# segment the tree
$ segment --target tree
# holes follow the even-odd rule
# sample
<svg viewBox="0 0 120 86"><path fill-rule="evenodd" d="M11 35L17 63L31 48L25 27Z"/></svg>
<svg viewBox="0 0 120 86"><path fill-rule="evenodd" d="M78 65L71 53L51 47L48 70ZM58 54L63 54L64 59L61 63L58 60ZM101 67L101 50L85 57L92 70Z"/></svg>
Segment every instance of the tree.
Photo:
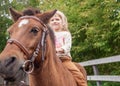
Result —
<svg viewBox="0 0 120 86"><path fill-rule="evenodd" d="M0 41L1 39L0 44L0 51L2 51L6 43L7 36L6 31L6 29L10 26L11 22L10 18L9 20L8 10L7 10L9 6L9 2L7 1L3 1L1 0L0 3L0 7L1 5L0 10L0 21L1 19L0 26Z"/></svg>

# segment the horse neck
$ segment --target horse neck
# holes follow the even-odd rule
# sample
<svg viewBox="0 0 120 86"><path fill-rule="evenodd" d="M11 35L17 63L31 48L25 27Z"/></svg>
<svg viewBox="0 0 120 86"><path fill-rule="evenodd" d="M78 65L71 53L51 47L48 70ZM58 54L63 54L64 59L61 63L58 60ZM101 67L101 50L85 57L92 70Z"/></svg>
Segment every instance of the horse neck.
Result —
<svg viewBox="0 0 120 86"><path fill-rule="evenodd" d="M47 49L46 48L46 53L45 58L46 58L44 62L43 61L42 69L40 70L41 71L36 74L38 75L30 75L30 80L32 81L29 81L34 83L35 84L30 86L40 86L37 84L41 84L41 86L50 86L48 85L52 84L52 86L56 86L54 85L59 86L64 86L62 85L58 85L58 83L60 84L62 79L63 82L64 78L63 74L67 73L66 71L65 73L64 67L63 69L62 63L58 57L57 58L55 48L52 42L51 41L47 41L46 47Z"/></svg>
<svg viewBox="0 0 120 86"><path fill-rule="evenodd" d="M62 67L62 63L59 58L56 56L56 50L55 50L55 47L54 44L51 41L48 42L47 43L48 46L47 46L47 49L46 50L48 51L46 52L47 54L46 54L46 60L45 63L44 63L43 68L45 68L45 71L47 71L48 73L50 73L50 71L55 73L55 72L58 72L59 70L61 70L60 68ZM48 68L48 69L47 68ZM47 69L47 70L46 70Z"/></svg>

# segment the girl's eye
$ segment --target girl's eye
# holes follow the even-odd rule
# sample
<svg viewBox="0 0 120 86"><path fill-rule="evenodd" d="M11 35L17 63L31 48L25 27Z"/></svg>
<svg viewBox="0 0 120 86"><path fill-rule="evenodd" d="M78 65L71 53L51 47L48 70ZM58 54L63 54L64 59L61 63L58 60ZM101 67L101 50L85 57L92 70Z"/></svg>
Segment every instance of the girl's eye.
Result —
<svg viewBox="0 0 120 86"><path fill-rule="evenodd" d="M33 27L30 32L36 34L38 33L39 29L37 27Z"/></svg>
<svg viewBox="0 0 120 86"><path fill-rule="evenodd" d="M54 21L54 19L51 19L51 21Z"/></svg>

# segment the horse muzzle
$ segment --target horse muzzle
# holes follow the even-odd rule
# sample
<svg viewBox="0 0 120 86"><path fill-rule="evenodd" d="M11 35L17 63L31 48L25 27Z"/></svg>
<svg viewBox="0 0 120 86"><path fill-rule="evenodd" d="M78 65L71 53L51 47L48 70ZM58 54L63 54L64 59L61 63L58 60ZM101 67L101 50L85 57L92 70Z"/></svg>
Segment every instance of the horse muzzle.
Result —
<svg viewBox="0 0 120 86"><path fill-rule="evenodd" d="M25 74L22 69L21 61L20 63L15 56L12 56L8 58L3 57L5 58L3 59L1 59L0 62L0 75L3 79L4 77L4 80L11 81L15 81L18 76L19 78L20 74Z"/></svg>

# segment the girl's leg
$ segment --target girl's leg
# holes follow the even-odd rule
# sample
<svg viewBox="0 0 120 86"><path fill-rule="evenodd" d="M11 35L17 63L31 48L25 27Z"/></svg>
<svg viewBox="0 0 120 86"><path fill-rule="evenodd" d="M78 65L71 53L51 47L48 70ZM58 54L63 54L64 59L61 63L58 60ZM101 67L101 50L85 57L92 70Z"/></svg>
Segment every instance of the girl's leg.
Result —
<svg viewBox="0 0 120 86"><path fill-rule="evenodd" d="M87 82L85 78L84 77L84 76L80 71L71 60L69 57L64 57L66 58L62 57L60 58L62 58L62 62L65 67L71 72L74 78L77 83L78 86L87 86Z"/></svg>

